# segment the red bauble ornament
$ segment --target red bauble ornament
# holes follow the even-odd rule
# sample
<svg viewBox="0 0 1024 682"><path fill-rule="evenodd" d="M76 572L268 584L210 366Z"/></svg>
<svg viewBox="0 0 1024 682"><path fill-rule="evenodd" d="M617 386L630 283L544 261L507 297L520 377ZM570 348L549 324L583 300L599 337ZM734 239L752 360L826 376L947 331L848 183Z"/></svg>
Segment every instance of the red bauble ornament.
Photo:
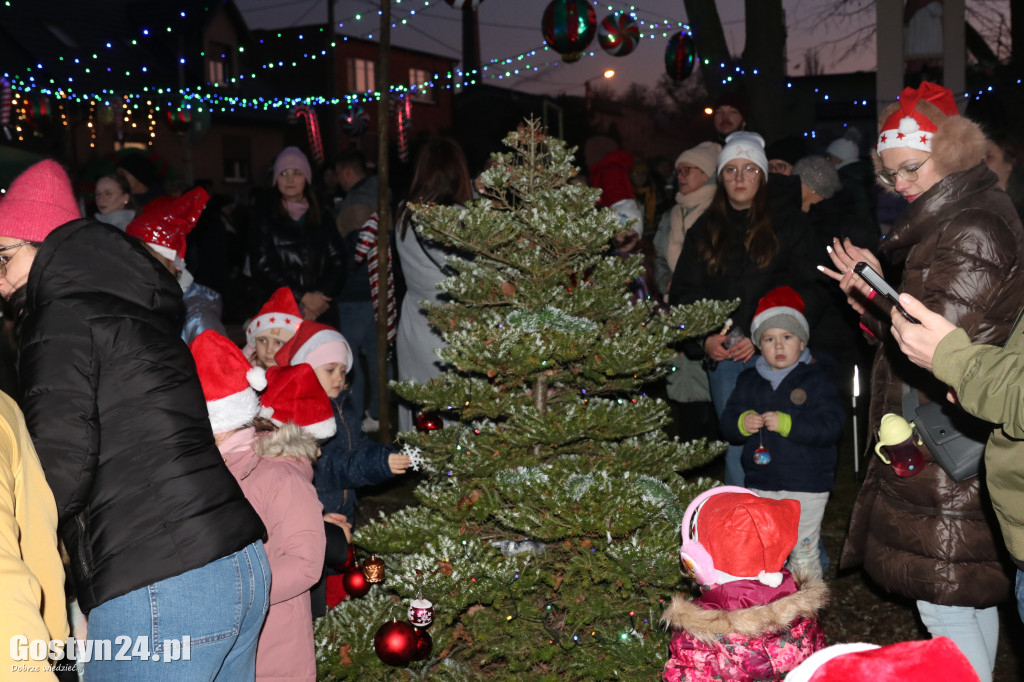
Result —
<svg viewBox="0 0 1024 682"><path fill-rule="evenodd" d="M444 422L439 412L423 412L418 415L416 419L416 429L421 432L427 432L444 428Z"/></svg>
<svg viewBox="0 0 1024 682"><path fill-rule="evenodd" d="M426 660L430 655L433 643L430 635L425 629L417 629L415 632L415 651L412 660L417 661Z"/></svg>
<svg viewBox="0 0 1024 682"><path fill-rule="evenodd" d="M342 579L342 583L345 590L351 597L356 598L364 596L371 590L371 584L367 580L359 564L355 564L345 572Z"/></svg>
<svg viewBox="0 0 1024 682"><path fill-rule="evenodd" d="M416 630L408 622L395 620L380 627L374 637L374 648L379 658L388 665L399 666L407 665L413 658L417 650Z"/></svg>

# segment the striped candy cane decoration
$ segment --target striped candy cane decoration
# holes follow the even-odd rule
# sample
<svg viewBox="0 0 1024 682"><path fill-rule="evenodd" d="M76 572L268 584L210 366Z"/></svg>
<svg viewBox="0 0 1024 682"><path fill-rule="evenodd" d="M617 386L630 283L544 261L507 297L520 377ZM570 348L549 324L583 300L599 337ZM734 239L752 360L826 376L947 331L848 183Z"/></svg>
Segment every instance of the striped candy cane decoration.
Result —
<svg viewBox="0 0 1024 682"><path fill-rule="evenodd" d="M11 133L9 129L11 114L13 95L11 83L6 79L0 78L0 108L0 128L2 128L8 140L11 140Z"/></svg>
<svg viewBox="0 0 1024 682"><path fill-rule="evenodd" d="M399 159L403 162L408 162L409 158L409 131L411 127L412 102L404 92L391 99L391 105L393 113L396 119L397 129L397 144Z"/></svg>
<svg viewBox="0 0 1024 682"><path fill-rule="evenodd" d="M366 260L376 320L378 315L378 270L377 247L378 213L373 213L363 225L358 236L354 261L358 264ZM388 259L387 288L387 341L390 346L395 342L397 331L396 325L397 313L394 285L393 273L390 259Z"/></svg>
<svg viewBox="0 0 1024 682"><path fill-rule="evenodd" d="M296 121L304 116L308 141L310 146L311 154L316 164L322 164L325 158L322 137L316 113L312 106L304 104L293 105L289 112L289 120Z"/></svg>

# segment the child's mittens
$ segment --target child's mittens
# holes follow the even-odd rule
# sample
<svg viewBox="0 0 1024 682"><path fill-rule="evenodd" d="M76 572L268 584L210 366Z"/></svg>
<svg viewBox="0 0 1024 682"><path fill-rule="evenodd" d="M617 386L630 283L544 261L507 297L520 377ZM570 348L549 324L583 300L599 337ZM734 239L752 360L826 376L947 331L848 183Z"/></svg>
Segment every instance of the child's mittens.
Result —
<svg viewBox="0 0 1024 682"><path fill-rule="evenodd" d="M406 473L411 463L411 460L409 456L397 452L389 454L388 459L388 466L393 474L398 475Z"/></svg>

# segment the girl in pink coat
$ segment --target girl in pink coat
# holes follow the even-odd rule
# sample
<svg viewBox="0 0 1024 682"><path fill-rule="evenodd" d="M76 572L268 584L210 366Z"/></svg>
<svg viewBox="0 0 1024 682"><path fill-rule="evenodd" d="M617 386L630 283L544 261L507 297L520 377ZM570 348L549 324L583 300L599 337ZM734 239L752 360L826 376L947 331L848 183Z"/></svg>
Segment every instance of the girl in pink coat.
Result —
<svg viewBox="0 0 1024 682"><path fill-rule="evenodd" d="M191 346L207 403L211 424L221 453L227 465L267 528L266 550L272 574L269 611L257 647L256 680L316 681L316 667L309 590L320 578L325 552L325 536L321 505L312 484L313 465L319 452L317 440L334 434L333 410L325 393L311 391L320 384L309 366L254 368L232 342L215 331L200 333ZM265 389L262 407L254 389Z"/></svg>
<svg viewBox="0 0 1024 682"><path fill-rule="evenodd" d="M709 682L728 679L737 682L779 682L807 657L825 646L825 638L816 614L826 601L827 591L820 579L795 577L782 567L797 541L800 506L798 501L765 499L746 489L725 485L701 494L688 506L683 521L682 563L703 593L695 600L676 594L661 620L673 630L663 677L664 682Z"/></svg>

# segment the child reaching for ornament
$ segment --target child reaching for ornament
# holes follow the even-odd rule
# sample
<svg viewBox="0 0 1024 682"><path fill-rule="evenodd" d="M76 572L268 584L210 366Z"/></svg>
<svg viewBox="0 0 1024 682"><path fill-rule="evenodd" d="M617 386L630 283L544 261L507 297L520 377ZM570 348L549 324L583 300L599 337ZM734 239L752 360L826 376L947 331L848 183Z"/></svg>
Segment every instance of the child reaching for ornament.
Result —
<svg viewBox="0 0 1024 682"><path fill-rule="evenodd" d="M780 287L771 291L760 300L751 325L751 337L759 346L761 353L755 360L754 367L742 373L722 415L721 428L723 434L731 443L743 445L742 462L746 486L762 497L798 500L800 505L799 539L789 559L789 570L820 578L823 573L819 547L821 525L827 501L834 484L838 442L845 422L845 412L838 391L824 366L816 362L808 349L809 329L803 313L804 304L798 293L789 287Z"/></svg>
<svg viewBox="0 0 1024 682"><path fill-rule="evenodd" d="M725 485L700 494L688 507L683 518L681 557L684 567L703 592L696 600L676 594L661 621L671 628L670 655L663 673L664 682L710 682L714 680L756 680L763 682L782 680L786 674L816 651L825 647L825 637L817 616L827 599L827 589L820 579L794 576L782 566L796 543L801 504L795 500L763 498L748 489Z"/></svg>

